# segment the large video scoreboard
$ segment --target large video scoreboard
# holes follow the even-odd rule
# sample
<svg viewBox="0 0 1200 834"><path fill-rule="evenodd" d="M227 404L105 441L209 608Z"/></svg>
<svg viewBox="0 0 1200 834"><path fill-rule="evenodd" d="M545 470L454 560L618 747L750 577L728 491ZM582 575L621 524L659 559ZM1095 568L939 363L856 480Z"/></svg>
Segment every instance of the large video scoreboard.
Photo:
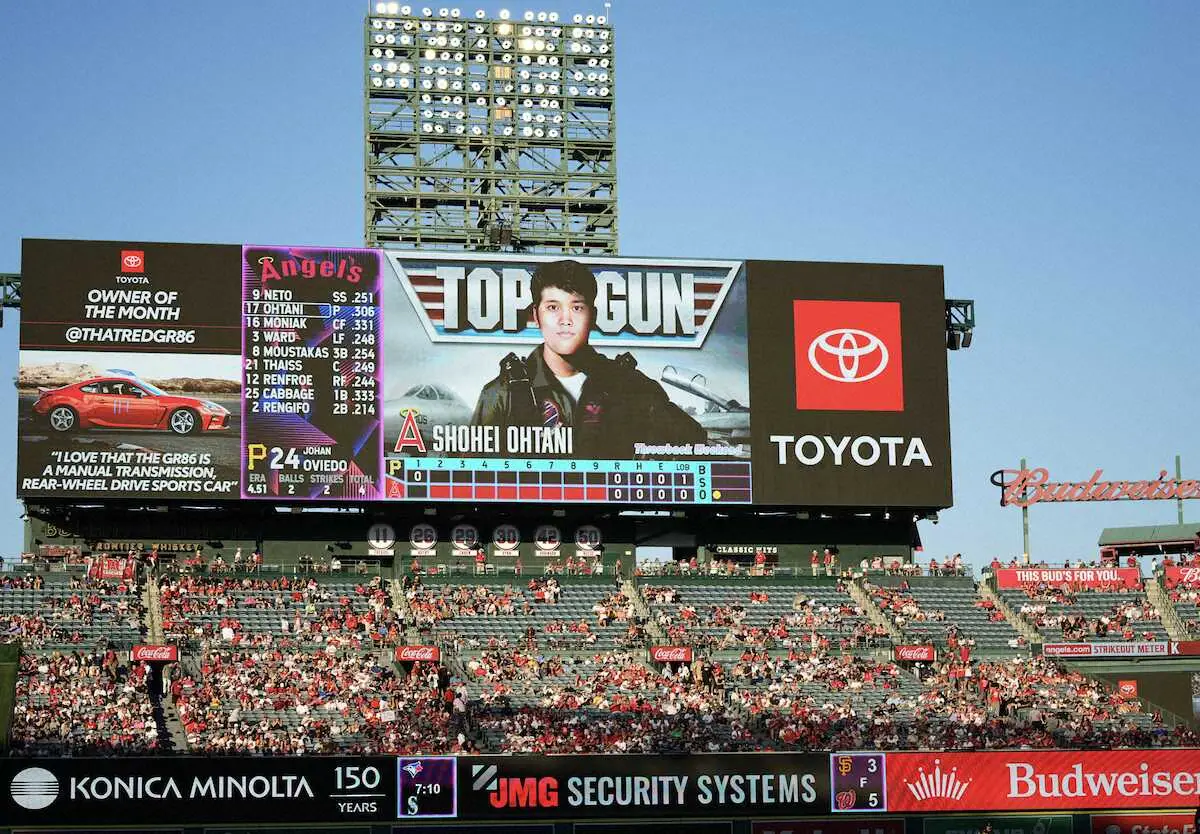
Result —
<svg viewBox="0 0 1200 834"><path fill-rule="evenodd" d="M741 261L592 258L564 261L538 256L322 248L26 240L24 245L19 414L18 492L22 497L253 500L296 502L445 501L642 505L903 506L939 508L952 503L942 275L938 267Z"/></svg>
<svg viewBox="0 0 1200 834"><path fill-rule="evenodd" d="M373 826L395 822L397 831L427 830L421 825L510 826L513 831L574 821L576 832L638 830L639 820L671 830L672 821L691 823L690 831L721 830L713 827L752 819L754 832L829 831L844 834L873 829L891 814L924 815L928 834L979 830L968 816L1019 823L1019 814L1038 814L1037 820L1003 829L1059 834L1088 829L1071 825L1071 813L1092 813L1094 834L1186 831L1195 810L1198 783L1196 749L1124 749L1108 751L1044 750L657 755L322 757L193 757L0 759L0 784L9 788L0 801L0 825L35 830L42 827L144 825L147 820L169 821L172 826L251 824L291 825L324 824ZM818 829L801 820L822 822Z"/></svg>

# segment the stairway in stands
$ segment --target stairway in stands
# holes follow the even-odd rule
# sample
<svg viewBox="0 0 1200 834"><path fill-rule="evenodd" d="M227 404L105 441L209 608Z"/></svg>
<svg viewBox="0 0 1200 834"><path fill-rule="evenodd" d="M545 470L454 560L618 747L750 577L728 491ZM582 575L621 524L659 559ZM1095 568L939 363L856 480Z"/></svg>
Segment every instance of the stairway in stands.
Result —
<svg viewBox="0 0 1200 834"><path fill-rule="evenodd" d="M189 749L185 732L172 699L164 695L163 690L170 686L170 677L152 676L148 683L148 694L157 726L160 744L167 750L184 751ZM164 641L163 634L161 600L158 583L151 577L146 580L143 591L146 636L149 643L161 645ZM177 665L170 668L175 675L182 675L182 668ZM160 671L167 671L165 666Z"/></svg>

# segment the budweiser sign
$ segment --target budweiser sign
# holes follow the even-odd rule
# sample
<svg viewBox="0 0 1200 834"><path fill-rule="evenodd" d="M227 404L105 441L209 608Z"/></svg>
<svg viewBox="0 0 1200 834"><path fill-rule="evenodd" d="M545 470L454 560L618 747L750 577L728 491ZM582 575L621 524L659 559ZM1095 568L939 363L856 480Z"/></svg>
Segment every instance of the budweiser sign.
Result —
<svg viewBox="0 0 1200 834"><path fill-rule="evenodd" d="M173 645L135 645L130 651L130 661L135 662L178 662L178 647Z"/></svg>
<svg viewBox="0 0 1200 834"><path fill-rule="evenodd" d="M1197 834L1193 813L1156 813L1144 812L1131 814L1108 814L1091 816L1091 834Z"/></svg>
<svg viewBox="0 0 1200 834"><path fill-rule="evenodd" d="M1023 587L1044 584L1057 587L1066 584L1072 587L1094 589L1109 587L1120 587L1133 590L1140 589L1142 585L1140 568L1080 568L1076 569L1030 568L1000 568L995 571L997 587L1001 589L1018 589Z"/></svg>
<svg viewBox="0 0 1200 834"><path fill-rule="evenodd" d="M1194 566L1172 566L1163 568L1163 578L1166 588L1172 589L1181 585L1188 588L1200 587L1200 567Z"/></svg>
<svg viewBox="0 0 1200 834"><path fill-rule="evenodd" d="M991 482L1002 489L1001 506L1029 507L1037 503L1053 503L1128 500L1166 500L1200 498L1200 481L1168 479L1168 471L1161 470L1157 479L1136 481L1102 481L1103 470L1097 468L1089 480L1077 482L1052 482L1047 468L1036 468L1031 470L999 470L991 475Z"/></svg>
<svg viewBox="0 0 1200 834"><path fill-rule="evenodd" d="M650 657L653 661L662 663L671 662L682 662L689 663L693 660L692 648L684 646L654 646L650 648Z"/></svg>
<svg viewBox="0 0 1200 834"><path fill-rule="evenodd" d="M419 661L438 662L440 658L440 650L437 646L415 645L406 645L395 648L395 660L399 662L414 662Z"/></svg>
<svg viewBox="0 0 1200 834"><path fill-rule="evenodd" d="M896 661L915 662L933 662L936 657L936 651L934 646L930 645L901 645L894 647L894 658Z"/></svg>
<svg viewBox="0 0 1200 834"><path fill-rule="evenodd" d="M1154 750L1068 751L1017 751L969 753L887 753L888 812L975 811L1028 811L1136 808L1140 809L1194 807L1200 787L1200 758L1195 750Z"/></svg>

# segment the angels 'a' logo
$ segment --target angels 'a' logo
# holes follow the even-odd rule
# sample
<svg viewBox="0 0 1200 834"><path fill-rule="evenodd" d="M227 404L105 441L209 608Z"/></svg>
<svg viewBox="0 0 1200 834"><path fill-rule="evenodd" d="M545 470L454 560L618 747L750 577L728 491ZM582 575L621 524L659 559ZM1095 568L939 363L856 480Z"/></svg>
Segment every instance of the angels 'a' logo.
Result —
<svg viewBox="0 0 1200 834"><path fill-rule="evenodd" d="M590 269L597 283L590 343L598 347L643 347L647 345L701 349L730 290L742 270L742 262L697 260L679 261L579 257L577 261ZM476 258L460 253L422 253L419 257L403 252L387 253L398 279L432 342L464 342L516 344L541 344L543 335L531 318L533 274L541 263L558 259L552 256L491 255Z"/></svg>
<svg viewBox="0 0 1200 834"><path fill-rule="evenodd" d="M404 419L394 451L398 453L413 448L423 454L426 454L426 445L417 423L417 409L408 408L403 410Z"/></svg>

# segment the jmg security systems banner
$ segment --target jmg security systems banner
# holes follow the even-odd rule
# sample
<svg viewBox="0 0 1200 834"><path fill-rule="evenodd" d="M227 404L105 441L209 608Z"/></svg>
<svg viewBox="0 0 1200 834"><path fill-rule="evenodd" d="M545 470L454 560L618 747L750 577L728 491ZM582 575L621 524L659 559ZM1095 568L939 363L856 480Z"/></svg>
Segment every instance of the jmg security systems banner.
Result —
<svg viewBox="0 0 1200 834"><path fill-rule="evenodd" d="M586 258L247 245L241 246L29 240L24 243L19 415L19 495L50 498L260 499L287 502L437 501L711 505L947 507L951 502L942 274L937 267L670 259Z"/></svg>

